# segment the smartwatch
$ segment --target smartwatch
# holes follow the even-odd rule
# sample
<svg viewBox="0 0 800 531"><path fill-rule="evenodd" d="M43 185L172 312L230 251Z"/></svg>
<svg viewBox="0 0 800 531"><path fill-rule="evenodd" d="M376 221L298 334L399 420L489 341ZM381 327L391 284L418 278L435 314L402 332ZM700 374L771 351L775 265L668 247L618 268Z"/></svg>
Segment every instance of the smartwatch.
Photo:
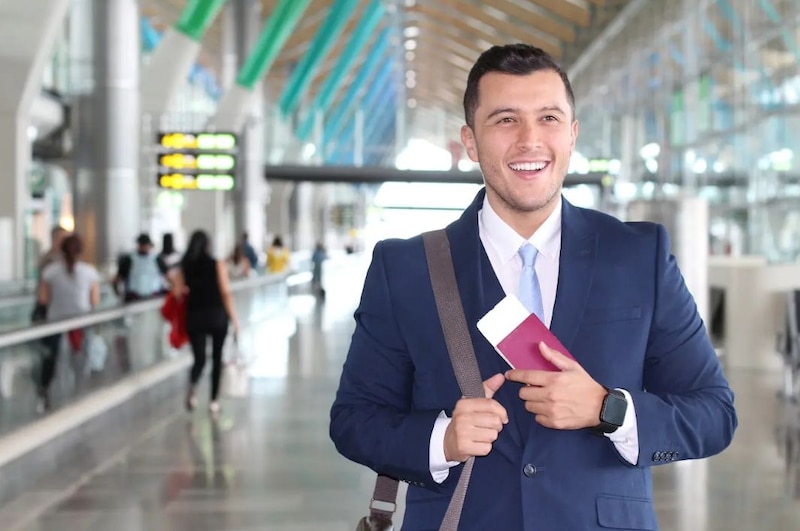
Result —
<svg viewBox="0 0 800 531"><path fill-rule="evenodd" d="M599 424L592 429L601 434L605 434L612 433L622 426L628 406L624 393L616 389L610 389L606 388L607 393L603 401L599 417Z"/></svg>

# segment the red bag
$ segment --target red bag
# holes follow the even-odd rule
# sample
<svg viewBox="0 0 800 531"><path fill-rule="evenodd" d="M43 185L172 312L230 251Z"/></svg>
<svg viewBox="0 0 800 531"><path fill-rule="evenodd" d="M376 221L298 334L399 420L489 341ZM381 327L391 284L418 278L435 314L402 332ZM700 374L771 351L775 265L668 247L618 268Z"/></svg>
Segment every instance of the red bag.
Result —
<svg viewBox="0 0 800 531"><path fill-rule="evenodd" d="M67 336L69 344L73 351L74 352L79 352L83 344L83 339L84 333L83 329L78 329L74 330L67 331Z"/></svg>
<svg viewBox="0 0 800 531"><path fill-rule="evenodd" d="M177 349L188 342L188 334L186 330L186 321L185 317L186 307L186 298L177 299L171 292L165 298L161 311L162 317L170 323L171 327L169 337L169 342L172 347Z"/></svg>

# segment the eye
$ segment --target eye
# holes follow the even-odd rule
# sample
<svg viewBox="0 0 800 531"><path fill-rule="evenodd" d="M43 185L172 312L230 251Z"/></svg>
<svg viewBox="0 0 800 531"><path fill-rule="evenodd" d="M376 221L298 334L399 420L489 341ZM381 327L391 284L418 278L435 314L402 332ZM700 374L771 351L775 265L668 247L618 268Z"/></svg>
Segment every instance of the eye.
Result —
<svg viewBox="0 0 800 531"><path fill-rule="evenodd" d="M513 123L514 121L514 119L512 117L508 116L504 117L503 117L498 120L497 123Z"/></svg>
<svg viewBox="0 0 800 531"><path fill-rule="evenodd" d="M558 117L557 117L553 115L547 115L543 117L542 120L545 121L551 122L558 121Z"/></svg>

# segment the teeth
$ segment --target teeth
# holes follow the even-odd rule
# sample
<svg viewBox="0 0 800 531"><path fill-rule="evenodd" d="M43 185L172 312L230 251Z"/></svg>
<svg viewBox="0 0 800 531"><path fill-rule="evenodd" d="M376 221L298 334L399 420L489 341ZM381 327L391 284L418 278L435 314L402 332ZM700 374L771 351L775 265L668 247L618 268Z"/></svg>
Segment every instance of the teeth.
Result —
<svg viewBox="0 0 800 531"><path fill-rule="evenodd" d="M532 162L530 163L513 163L509 165L512 170L519 171L534 171L543 169L547 164L544 162Z"/></svg>

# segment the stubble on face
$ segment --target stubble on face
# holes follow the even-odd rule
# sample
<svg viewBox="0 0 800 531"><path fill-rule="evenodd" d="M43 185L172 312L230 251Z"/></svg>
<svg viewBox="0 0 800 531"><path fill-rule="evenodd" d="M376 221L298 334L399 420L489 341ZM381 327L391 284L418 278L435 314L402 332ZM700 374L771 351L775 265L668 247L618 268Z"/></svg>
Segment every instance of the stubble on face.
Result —
<svg viewBox="0 0 800 531"><path fill-rule="evenodd" d="M524 76L490 73L480 80L481 92L473 127L465 126L462 130L462 139L471 158L480 164L486 187L487 199L498 214L518 232L527 237L546 219L556 206L568 168L571 153L577 133L577 125L560 76L553 71L538 71ZM543 160L548 165L538 174L518 174L508 164Z"/></svg>
<svg viewBox="0 0 800 531"><path fill-rule="evenodd" d="M528 215L543 211L549 214L555 202L559 198L564 179L551 181L549 188L545 190L544 194L536 191L526 192L525 188L513 188L504 177L504 168L490 161L490 159L481 157L479 165L484 176L484 180L488 196L495 210L504 210L513 215ZM531 187L536 185L532 182ZM480 157L480 146L478 150Z"/></svg>

